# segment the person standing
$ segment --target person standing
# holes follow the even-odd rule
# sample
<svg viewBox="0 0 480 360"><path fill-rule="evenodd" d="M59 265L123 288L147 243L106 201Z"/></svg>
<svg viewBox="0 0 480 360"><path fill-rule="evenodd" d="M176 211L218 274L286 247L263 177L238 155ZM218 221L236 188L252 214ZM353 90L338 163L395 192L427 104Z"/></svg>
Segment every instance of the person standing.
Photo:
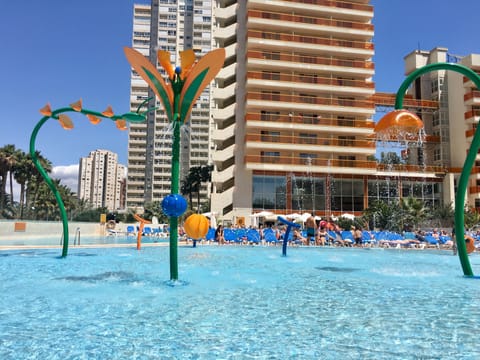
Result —
<svg viewBox="0 0 480 360"><path fill-rule="evenodd" d="M306 224L305 222L307 235L306 240L306 245L309 246L311 241L311 240L315 240L315 231L316 225L315 218L313 213L311 213L311 214L306 220Z"/></svg>
<svg viewBox="0 0 480 360"><path fill-rule="evenodd" d="M356 226L354 232L353 232L355 244L355 246L362 247L363 247L363 236L362 229L358 226Z"/></svg>

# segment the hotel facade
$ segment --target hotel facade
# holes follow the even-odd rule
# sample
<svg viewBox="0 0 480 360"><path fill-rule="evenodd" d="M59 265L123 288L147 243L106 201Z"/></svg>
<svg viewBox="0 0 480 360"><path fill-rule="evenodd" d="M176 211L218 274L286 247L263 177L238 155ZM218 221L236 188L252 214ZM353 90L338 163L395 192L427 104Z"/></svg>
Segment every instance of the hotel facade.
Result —
<svg viewBox="0 0 480 360"><path fill-rule="evenodd" d="M456 178L459 174L468 145L468 136L479 117L463 118L470 108L475 115L475 93L461 75L445 74L450 90L457 86L464 92L470 94L468 100L445 98L443 81L427 74L414 84L405 99L406 107L418 113L425 120L426 134L424 141L413 144L399 141L395 144L404 161L400 164L380 164L376 160L378 140L374 131L376 110L393 108L394 94L377 93L372 79L374 74L373 9L368 0L332 1L328 0L280 1L252 0L246 1L218 0L214 1L177 1L197 13L211 14L210 23L192 21L194 25L204 24L204 32L211 26L211 48L224 47L227 55L223 68L200 106L204 106L210 120L202 123L209 135L204 144L206 150L202 165L213 164L212 187L204 193L219 221L249 225L253 213L265 210L278 214L313 212L321 216L340 215L344 213L359 215L375 200L396 201L401 197L414 196L433 206L453 201ZM153 136L148 124L132 125L129 144L129 190L126 203L141 203L147 193L148 181L144 182L142 176L150 159L158 159L148 155L149 137ZM425 63L436 60L435 51L411 54L405 58L406 74ZM132 77L132 109L139 105L137 94L145 95L147 87L141 80ZM151 6L135 6L136 17L143 8L146 22ZM462 127L449 121L458 114L462 114ZM169 185L169 165L166 161L163 176ZM415 86L423 86L428 77L429 90L416 91ZM468 196L469 204L475 205L476 192ZM462 143L462 149L450 145L454 140ZM150 56L146 50L151 45L145 37L145 55ZM182 46L177 38L176 50L184 50ZM136 147L148 148L135 154ZM208 47L196 53L201 56ZM437 82L437 91L432 85Z"/></svg>

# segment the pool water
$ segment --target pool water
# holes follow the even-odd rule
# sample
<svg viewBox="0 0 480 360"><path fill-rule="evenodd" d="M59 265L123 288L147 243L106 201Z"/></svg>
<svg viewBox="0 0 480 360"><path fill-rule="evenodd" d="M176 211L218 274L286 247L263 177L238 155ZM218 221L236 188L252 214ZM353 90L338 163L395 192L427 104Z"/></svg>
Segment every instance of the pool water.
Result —
<svg viewBox="0 0 480 360"><path fill-rule="evenodd" d="M479 359L480 279L463 278L457 257L446 251L325 248L290 248L287 257L282 257L280 247L199 246L179 248L179 277L183 285L171 286L169 279L169 247L146 247L139 251L132 248L70 249L68 257L60 260L58 250L21 250L0 252L0 359L326 359ZM480 270L480 256L474 255L470 259L475 272Z"/></svg>
<svg viewBox="0 0 480 360"><path fill-rule="evenodd" d="M112 236L81 236L80 241L80 245L106 245L129 244L137 244L137 237L132 235L127 236L123 235L116 236L110 235ZM59 246L63 245L61 237L52 237L48 238L34 238L22 240L14 239L16 240L2 240L0 244L2 246L40 246L38 247L47 246ZM169 243L169 238L165 237L147 236L143 236L141 240L141 244L162 243ZM69 248L74 248L77 244L78 240L73 237L69 237Z"/></svg>

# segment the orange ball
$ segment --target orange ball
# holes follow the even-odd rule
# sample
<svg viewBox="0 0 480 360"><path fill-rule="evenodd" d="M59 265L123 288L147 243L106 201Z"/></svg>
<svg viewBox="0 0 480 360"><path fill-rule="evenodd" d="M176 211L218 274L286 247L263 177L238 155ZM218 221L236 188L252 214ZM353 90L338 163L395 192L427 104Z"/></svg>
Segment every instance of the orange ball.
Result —
<svg viewBox="0 0 480 360"><path fill-rule="evenodd" d="M206 236L209 229L209 221L206 216L198 214L192 214L185 220L184 225L184 229L187 235L193 239L200 239Z"/></svg>

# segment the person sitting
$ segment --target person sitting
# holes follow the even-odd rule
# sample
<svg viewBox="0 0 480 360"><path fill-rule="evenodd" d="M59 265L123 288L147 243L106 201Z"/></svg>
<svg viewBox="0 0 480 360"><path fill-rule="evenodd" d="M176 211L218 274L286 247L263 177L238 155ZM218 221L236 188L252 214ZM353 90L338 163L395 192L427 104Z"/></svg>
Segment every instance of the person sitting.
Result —
<svg viewBox="0 0 480 360"><path fill-rule="evenodd" d="M307 241L307 239L306 238L302 236L301 232L296 228L293 230L293 234L292 238L294 243L296 244L300 244L305 245Z"/></svg>
<svg viewBox="0 0 480 360"><path fill-rule="evenodd" d="M225 241L224 234L224 232L223 225L218 225L217 229L216 229L214 237L215 239L215 241L217 241L219 245L223 245Z"/></svg>

